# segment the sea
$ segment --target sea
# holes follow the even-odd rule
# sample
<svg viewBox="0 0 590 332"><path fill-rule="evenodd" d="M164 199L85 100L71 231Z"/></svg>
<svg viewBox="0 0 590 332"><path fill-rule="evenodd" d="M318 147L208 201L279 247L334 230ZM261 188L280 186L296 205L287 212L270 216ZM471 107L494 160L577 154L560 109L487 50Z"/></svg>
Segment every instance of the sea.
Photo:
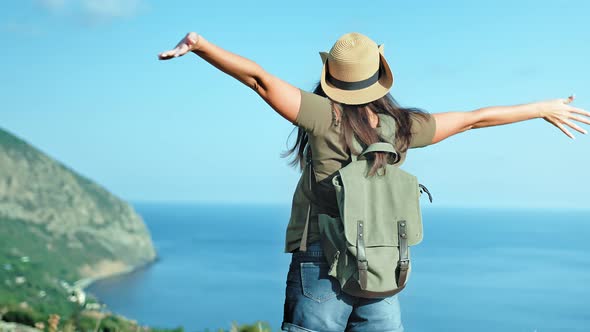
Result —
<svg viewBox="0 0 590 332"><path fill-rule="evenodd" d="M411 248L412 272L407 288L399 295L404 328L407 332L460 331L502 332L590 331L590 209L422 207L424 240ZM232 324L252 324L258 321L268 322L273 331L279 331L282 320L286 277L291 256L283 252L286 227L289 219L290 207L277 205L158 203L135 203L135 208L148 225L159 259L152 264L128 274L97 281L86 288L112 311L152 327L169 328L183 327L186 332L229 330Z"/></svg>

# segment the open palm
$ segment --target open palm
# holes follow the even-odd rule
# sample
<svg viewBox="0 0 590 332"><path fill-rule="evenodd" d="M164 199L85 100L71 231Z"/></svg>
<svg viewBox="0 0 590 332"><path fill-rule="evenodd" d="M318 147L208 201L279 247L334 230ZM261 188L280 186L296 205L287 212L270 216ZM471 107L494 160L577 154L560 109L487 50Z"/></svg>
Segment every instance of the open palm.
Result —
<svg viewBox="0 0 590 332"><path fill-rule="evenodd" d="M160 60L166 60L178 57L183 55L189 52L195 50L199 40L199 35L194 32L190 32L174 47L176 48L160 53L158 56Z"/></svg>
<svg viewBox="0 0 590 332"><path fill-rule="evenodd" d="M574 129L583 134L587 134L587 131L575 123L570 120L573 120L590 125L590 119L585 117L590 117L590 112L568 105L576 98L573 95L564 99L557 99L545 101L544 104L543 111L540 112L543 119L560 129L564 134L573 139L575 138L565 126L566 125Z"/></svg>

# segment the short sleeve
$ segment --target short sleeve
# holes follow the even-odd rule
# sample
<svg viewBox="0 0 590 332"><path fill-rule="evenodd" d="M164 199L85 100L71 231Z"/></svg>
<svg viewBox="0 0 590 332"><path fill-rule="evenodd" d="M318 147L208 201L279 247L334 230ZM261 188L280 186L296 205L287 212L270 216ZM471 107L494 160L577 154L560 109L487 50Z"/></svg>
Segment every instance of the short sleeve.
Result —
<svg viewBox="0 0 590 332"><path fill-rule="evenodd" d="M305 91L300 89L301 95L301 101L298 113L295 122L296 125L304 129L308 132L314 135L319 135L326 132L329 128L332 122L332 107L329 99L313 93Z"/></svg>
<svg viewBox="0 0 590 332"><path fill-rule="evenodd" d="M432 114L424 113L424 117L412 112L410 118L412 122L411 125L412 139L409 148L417 148L426 146L431 144L435 134L436 128L436 123L435 118Z"/></svg>

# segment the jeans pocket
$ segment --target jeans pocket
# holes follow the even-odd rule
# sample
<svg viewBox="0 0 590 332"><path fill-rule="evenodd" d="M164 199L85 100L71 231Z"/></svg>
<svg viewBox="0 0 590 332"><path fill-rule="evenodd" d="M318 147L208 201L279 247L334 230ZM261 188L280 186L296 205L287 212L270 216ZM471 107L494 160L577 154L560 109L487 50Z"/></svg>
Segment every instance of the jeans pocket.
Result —
<svg viewBox="0 0 590 332"><path fill-rule="evenodd" d="M305 296L317 302L324 302L333 298L339 295L341 291L338 281L332 277L328 275L329 267L328 262L302 262L300 264L302 288L304 296Z"/></svg>

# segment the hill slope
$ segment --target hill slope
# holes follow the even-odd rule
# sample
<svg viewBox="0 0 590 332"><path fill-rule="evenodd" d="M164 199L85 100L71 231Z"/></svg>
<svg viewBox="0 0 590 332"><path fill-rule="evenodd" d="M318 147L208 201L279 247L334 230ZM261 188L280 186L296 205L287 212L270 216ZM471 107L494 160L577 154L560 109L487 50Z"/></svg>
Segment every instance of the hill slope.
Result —
<svg viewBox="0 0 590 332"><path fill-rule="evenodd" d="M129 270L154 260L156 255L149 232L143 221L135 212L132 207L97 184L66 167L24 141L0 128L0 291L18 290L14 287L27 287L36 291L35 283L16 279L20 274L45 284L39 280L56 282L63 280L70 283L78 279L102 277ZM24 290L16 293L28 293Z"/></svg>

